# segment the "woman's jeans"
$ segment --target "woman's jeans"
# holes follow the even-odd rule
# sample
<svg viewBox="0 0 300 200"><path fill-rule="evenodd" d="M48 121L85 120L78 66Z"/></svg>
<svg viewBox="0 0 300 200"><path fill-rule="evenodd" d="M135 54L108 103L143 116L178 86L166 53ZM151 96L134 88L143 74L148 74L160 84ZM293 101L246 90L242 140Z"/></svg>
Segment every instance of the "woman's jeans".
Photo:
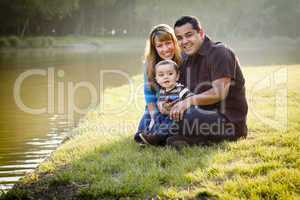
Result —
<svg viewBox="0 0 300 200"><path fill-rule="evenodd" d="M166 115L164 115L160 113L155 114L154 120L155 122L152 128L150 130L149 127L151 119L150 113L146 110L139 124L137 132L135 135L135 139L141 133L156 135L160 136L163 138L167 138L171 131L174 132L178 132L178 130L173 130L172 126L173 127L178 127L178 125Z"/></svg>

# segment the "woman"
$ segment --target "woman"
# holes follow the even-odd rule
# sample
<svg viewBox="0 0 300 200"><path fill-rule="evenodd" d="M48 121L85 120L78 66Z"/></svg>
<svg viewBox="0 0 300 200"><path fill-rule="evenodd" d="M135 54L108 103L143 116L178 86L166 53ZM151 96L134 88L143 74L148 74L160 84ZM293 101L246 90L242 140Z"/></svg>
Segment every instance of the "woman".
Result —
<svg viewBox="0 0 300 200"><path fill-rule="evenodd" d="M158 89L154 77L154 67L159 61L164 60L171 60L175 61L179 66L181 62L181 53L173 29L168 25L164 24L160 24L155 26L150 33L149 38L147 41L145 53L144 72L144 93L146 104L146 109L144 114L139 124L138 130L134 137L135 141L139 143L143 143L139 135L140 133L148 130L152 127L154 123L155 113L158 112L157 105L157 95Z"/></svg>

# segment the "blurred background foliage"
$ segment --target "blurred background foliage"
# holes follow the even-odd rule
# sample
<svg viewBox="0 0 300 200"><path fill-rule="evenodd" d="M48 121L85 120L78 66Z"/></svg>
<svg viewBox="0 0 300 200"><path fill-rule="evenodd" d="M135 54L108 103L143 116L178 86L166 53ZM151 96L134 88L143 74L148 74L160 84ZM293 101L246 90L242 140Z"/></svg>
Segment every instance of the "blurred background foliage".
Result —
<svg viewBox="0 0 300 200"><path fill-rule="evenodd" d="M166 23L173 25L174 21L182 15L194 15L198 17L209 34L221 38L259 38L263 37L268 38L272 36L295 38L299 37L300 27L297 21L300 19L300 0L255 0L251 1L245 0L190 0L188 1L178 0L71 0L0 0L0 36L6 36L15 35L20 37L27 36L55 36L74 35L97 36L122 35L133 36L143 36L147 34L152 26L159 23Z"/></svg>

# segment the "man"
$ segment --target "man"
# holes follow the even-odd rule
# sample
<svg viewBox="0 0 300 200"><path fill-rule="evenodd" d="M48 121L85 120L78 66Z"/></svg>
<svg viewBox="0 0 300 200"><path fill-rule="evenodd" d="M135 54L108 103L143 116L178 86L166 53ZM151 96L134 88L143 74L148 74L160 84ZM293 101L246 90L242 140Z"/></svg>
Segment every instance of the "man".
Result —
<svg viewBox="0 0 300 200"><path fill-rule="evenodd" d="M225 140L235 140L241 137L247 137L246 117L248 108L245 95L244 78L238 60L233 52L222 44L212 42L204 32L197 18L190 16L184 16L177 20L174 26L175 34L178 40L179 45L187 57L184 61L181 70L180 82L191 90L195 95L177 103L173 106L169 114L171 119L179 122L180 132L167 138L167 145L186 145L201 144L209 142L217 142ZM166 112L160 103L159 108L162 113Z"/></svg>

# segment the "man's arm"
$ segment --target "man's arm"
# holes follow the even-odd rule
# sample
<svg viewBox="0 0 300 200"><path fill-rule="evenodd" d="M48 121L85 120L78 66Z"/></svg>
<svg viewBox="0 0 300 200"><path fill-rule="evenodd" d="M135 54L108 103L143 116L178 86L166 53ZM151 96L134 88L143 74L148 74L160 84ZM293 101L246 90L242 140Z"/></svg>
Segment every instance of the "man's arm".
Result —
<svg viewBox="0 0 300 200"><path fill-rule="evenodd" d="M216 80L212 82L212 88L202 93L189 97L186 99L175 104L172 108L170 112L170 118L177 121L182 120L184 112L191 106L204 105L209 105L214 104L223 100L227 96L229 89L231 81L231 78L227 77L223 77L225 78L216 79Z"/></svg>

